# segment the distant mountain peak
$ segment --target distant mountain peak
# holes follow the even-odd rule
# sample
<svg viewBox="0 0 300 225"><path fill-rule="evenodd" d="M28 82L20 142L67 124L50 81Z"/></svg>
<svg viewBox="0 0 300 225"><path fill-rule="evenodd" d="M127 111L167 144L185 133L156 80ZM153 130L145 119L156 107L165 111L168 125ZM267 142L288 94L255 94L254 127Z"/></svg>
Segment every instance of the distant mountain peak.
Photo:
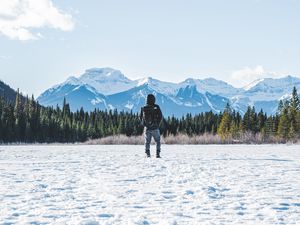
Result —
<svg viewBox="0 0 300 225"><path fill-rule="evenodd" d="M147 77L139 79L137 84L138 86L149 83L149 82L151 79L151 77Z"/></svg>
<svg viewBox="0 0 300 225"><path fill-rule="evenodd" d="M300 82L300 78L294 76L288 75L286 76L278 79L281 80L285 80L287 82Z"/></svg>
<svg viewBox="0 0 300 225"><path fill-rule="evenodd" d="M100 67L96 67L92 68L86 69L86 72L91 73L104 73L102 72L106 73L104 72L118 71L118 70L108 67L98 68Z"/></svg>
<svg viewBox="0 0 300 225"><path fill-rule="evenodd" d="M87 69L84 74L81 75L79 79L83 81L86 80L92 80L97 81L109 79L124 81L131 81L121 73L121 71L107 67L105 68L95 68Z"/></svg>
<svg viewBox="0 0 300 225"><path fill-rule="evenodd" d="M216 78L210 77L205 78L203 79L204 81L213 82L217 81L220 82L220 81L223 82L223 81L215 79Z"/></svg>
<svg viewBox="0 0 300 225"><path fill-rule="evenodd" d="M233 86L229 84L222 80L216 79L212 77L207 77L209 78L204 78L202 81L203 83L211 85L216 85L223 84L221 85L231 86L231 87Z"/></svg>
<svg viewBox="0 0 300 225"><path fill-rule="evenodd" d="M144 77L146 78L142 78L137 81L137 86L142 86L142 85L151 83L153 80L153 78L151 77Z"/></svg>
<svg viewBox="0 0 300 225"><path fill-rule="evenodd" d="M73 77L68 78L66 82L70 81L71 84L76 82L80 83L84 85L87 85L93 88L98 92L102 94L107 95L117 93L123 91L125 91L135 86L135 82L131 80L124 76L124 74L120 72L122 71L117 70L107 67L103 68L91 68L86 70L79 78Z"/></svg>
<svg viewBox="0 0 300 225"><path fill-rule="evenodd" d="M182 82L189 83L193 83L197 80L193 78L188 78L186 79Z"/></svg>
<svg viewBox="0 0 300 225"><path fill-rule="evenodd" d="M67 83L73 85L75 85L82 84L80 80L77 78L73 76L70 77L62 84Z"/></svg>
<svg viewBox="0 0 300 225"><path fill-rule="evenodd" d="M295 77L290 75L287 75L287 76L279 78L264 78L258 79L243 87L244 90L249 91L253 91L259 89L264 89L264 90L272 88L277 88L282 89L286 87L287 86L289 87L291 83L298 85L300 84L300 78Z"/></svg>
<svg viewBox="0 0 300 225"><path fill-rule="evenodd" d="M60 88L66 85L76 86L81 85L82 85L82 82L77 78L73 76L72 76L68 78L65 82L55 85L46 91L48 92L59 91ZM46 93L44 91L44 93L42 95Z"/></svg>
<svg viewBox="0 0 300 225"><path fill-rule="evenodd" d="M259 83L264 81L266 79L264 78L259 78L261 79L257 79L247 85L242 88L247 91L254 87L255 86Z"/></svg>

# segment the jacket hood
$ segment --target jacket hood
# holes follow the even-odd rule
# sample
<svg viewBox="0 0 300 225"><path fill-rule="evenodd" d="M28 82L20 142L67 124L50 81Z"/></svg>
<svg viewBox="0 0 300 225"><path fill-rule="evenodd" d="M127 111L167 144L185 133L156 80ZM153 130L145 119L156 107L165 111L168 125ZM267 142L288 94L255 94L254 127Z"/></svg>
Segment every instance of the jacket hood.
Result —
<svg viewBox="0 0 300 225"><path fill-rule="evenodd" d="M146 102L147 105L154 105L155 103L155 96L153 94L149 94L147 97Z"/></svg>

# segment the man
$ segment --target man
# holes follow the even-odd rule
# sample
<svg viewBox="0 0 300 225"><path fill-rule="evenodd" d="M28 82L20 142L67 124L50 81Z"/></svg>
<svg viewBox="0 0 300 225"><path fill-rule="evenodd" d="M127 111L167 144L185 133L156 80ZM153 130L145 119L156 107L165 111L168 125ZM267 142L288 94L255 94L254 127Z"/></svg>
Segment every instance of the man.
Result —
<svg viewBox="0 0 300 225"><path fill-rule="evenodd" d="M155 97L153 94L149 94L147 97L145 106L141 108L140 117L141 120L144 127L145 147L145 152L147 157L151 157L150 152L150 148L151 138L153 137L156 143L156 158L160 158L160 149L161 151L160 136L159 125L162 119L162 113L159 106L155 103Z"/></svg>

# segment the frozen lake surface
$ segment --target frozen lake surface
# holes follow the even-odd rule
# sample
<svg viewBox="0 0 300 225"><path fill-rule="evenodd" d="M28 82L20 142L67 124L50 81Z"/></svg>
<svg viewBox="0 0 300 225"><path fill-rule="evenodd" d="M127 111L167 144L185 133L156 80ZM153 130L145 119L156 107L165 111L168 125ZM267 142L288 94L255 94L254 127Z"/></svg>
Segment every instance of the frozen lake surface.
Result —
<svg viewBox="0 0 300 225"><path fill-rule="evenodd" d="M0 146L0 224L139 224L143 225L154 224L170 224L174 225L187 224L300 224L300 146L272 145L234 145L218 146L214 145L198 146L183 146L175 145L162 147L162 159L152 158L148 159L144 157L143 146L79 146L74 145L46 146Z"/></svg>

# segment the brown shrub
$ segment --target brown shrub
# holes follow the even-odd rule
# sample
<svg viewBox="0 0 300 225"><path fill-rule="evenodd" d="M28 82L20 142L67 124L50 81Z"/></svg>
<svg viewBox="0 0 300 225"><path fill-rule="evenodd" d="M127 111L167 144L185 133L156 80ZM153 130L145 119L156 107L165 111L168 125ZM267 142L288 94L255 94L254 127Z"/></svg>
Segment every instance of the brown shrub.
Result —
<svg viewBox="0 0 300 225"><path fill-rule="evenodd" d="M161 141L162 144L171 144L169 145L176 144L190 145L207 144L261 144L282 143L286 143L286 140L276 136L272 136L268 137L260 133L255 134L250 132L243 133L239 133L238 137L232 138L234 137L227 137L224 141L220 136L207 133L200 135L189 136L185 134L178 134L175 136L172 135L165 137L162 136ZM135 136L117 135L115 136L110 136L99 139L91 139L84 143L86 144L95 145L123 145L121 144L130 145L144 145L144 136ZM300 142L299 139L294 141L290 142L296 144ZM153 138L151 144L155 144Z"/></svg>

